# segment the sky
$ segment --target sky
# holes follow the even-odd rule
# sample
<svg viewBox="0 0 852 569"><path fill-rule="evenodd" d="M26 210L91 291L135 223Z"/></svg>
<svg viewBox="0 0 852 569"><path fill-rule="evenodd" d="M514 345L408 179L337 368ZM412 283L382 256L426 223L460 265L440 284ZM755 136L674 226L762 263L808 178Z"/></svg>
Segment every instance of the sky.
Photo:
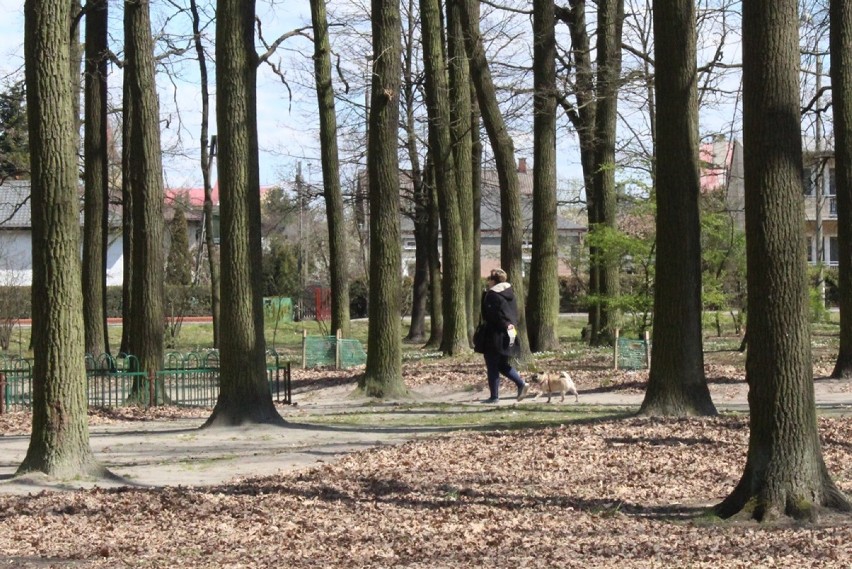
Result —
<svg viewBox="0 0 852 569"><path fill-rule="evenodd" d="M292 88L292 95L268 66L261 65L258 75L258 129L261 185L267 186L293 179L299 162L307 182L321 183L315 95L311 87L300 85L312 82L311 63L312 48L306 38L296 38L283 43L272 60L280 65ZM184 61L173 64L171 78L161 73L157 77L163 119L162 140L166 186L172 188L201 186L201 176L198 164L198 140L200 128L200 92L193 50ZM23 3L19 0L0 0L0 8L5 17L0 20L0 77L23 66ZM284 33L310 24L309 1L258 0L257 7L265 38L269 41ZM575 135L566 130L563 114L557 145L558 174L561 186L576 186L582 177ZM523 117L512 128L518 158L526 157L528 163L532 163L532 108L522 108ZM515 41L499 53L503 60L529 60L531 48L523 37L530 25L528 16L516 17ZM701 124L707 131L731 121L736 109L727 106L704 113ZM354 103L347 108L338 104L339 123L363 121L363 110L356 106L363 102L363 95L353 95ZM111 0L111 30L117 39L115 49L121 50L121 14L116 0ZM339 43L334 49L351 61L350 66L362 66L364 71L350 68L350 78L367 73L366 65ZM620 108L624 122L642 128L643 114L622 102ZM112 65L110 79L111 98L120 101L121 70ZM165 20L164 1L153 1L152 25L157 30ZM175 17L168 25L172 31L189 29L188 17ZM725 56L727 63L739 58L739 42L728 46ZM215 91L211 75L211 125L215 118ZM350 138L348 145L359 151L360 140ZM335 86L340 93L341 85L335 74ZM207 31L212 45L213 27ZM523 8L525 0L514 0ZM176 147L182 149L178 154L171 151ZM341 141L341 152L347 144ZM329 3L332 14L335 6Z"/></svg>

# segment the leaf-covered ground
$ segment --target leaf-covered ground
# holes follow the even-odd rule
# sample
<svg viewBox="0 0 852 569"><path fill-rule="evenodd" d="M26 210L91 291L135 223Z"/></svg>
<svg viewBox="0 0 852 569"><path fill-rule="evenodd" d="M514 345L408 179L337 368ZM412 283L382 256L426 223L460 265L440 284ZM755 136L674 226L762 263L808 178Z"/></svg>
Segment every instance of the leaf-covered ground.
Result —
<svg viewBox="0 0 852 569"><path fill-rule="evenodd" d="M0 497L0 567L111 567L252 568L375 567L447 568L634 567L795 567L846 568L852 563L852 518L826 515L819 524L806 526L722 522L709 515L708 508L722 500L734 487L742 472L748 439L748 420L741 415L707 419L566 419L577 416L574 405L561 426L519 431L462 432L354 453L332 464L288 474L240 480L210 488L117 489ZM461 390L484 387L481 362L406 364L405 380L410 389ZM820 418L820 430L827 466L842 490L852 496L852 419L843 417ZM570 369L582 396L596 392L642 393L648 373L609 371L602 356L602 364ZM207 416L210 410L128 409L90 412L90 424ZM321 396L323 389L354 386L357 372L304 371L294 374L294 393ZM740 365L708 364L707 375L716 397L742 393L743 374ZM0 433L28 433L29 414L0 415ZM554 417L565 412L553 404ZM844 382L831 389L849 390Z"/></svg>
<svg viewBox="0 0 852 569"><path fill-rule="evenodd" d="M852 528L846 518L834 518L812 527L762 527L752 524L719 522L706 514L706 508L722 499L733 487L741 473L748 431L745 419L730 416L717 419L662 420L636 419L579 422L533 431L461 433L353 454L334 464L288 475L243 480L202 491L185 489L89 491L0 498L0 566L51 567L565 567L848 567L852 556ZM852 420L822 419L821 430L827 464L844 492L852 493Z"/></svg>

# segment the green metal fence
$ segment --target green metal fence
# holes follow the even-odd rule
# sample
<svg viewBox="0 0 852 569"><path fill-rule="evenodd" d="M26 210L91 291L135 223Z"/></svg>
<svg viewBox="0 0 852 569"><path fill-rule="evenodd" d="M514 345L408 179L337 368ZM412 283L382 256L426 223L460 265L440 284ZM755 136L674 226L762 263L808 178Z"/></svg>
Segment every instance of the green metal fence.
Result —
<svg viewBox="0 0 852 569"><path fill-rule="evenodd" d="M334 336L303 336L303 368L322 367L334 367L347 368L366 364L366 354L360 341L356 339L339 339Z"/></svg>
<svg viewBox="0 0 852 569"><path fill-rule="evenodd" d="M0 356L0 413L28 408L32 406L32 371L30 361L16 356Z"/></svg>
<svg viewBox="0 0 852 569"><path fill-rule="evenodd" d="M164 357L164 367L152 378L148 372L142 369L137 358L132 355L122 354L116 357L106 354L95 356L86 354L87 393L88 405L92 407L113 407L127 405L168 405L214 407L219 394L220 368L218 350L206 352L192 352L185 354L170 352ZM0 356L0 412L28 409L32 406L32 368L30 360ZM291 369L289 360L282 360L279 354L271 350L266 355L267 382L275 401L292 404Z"/></svg>

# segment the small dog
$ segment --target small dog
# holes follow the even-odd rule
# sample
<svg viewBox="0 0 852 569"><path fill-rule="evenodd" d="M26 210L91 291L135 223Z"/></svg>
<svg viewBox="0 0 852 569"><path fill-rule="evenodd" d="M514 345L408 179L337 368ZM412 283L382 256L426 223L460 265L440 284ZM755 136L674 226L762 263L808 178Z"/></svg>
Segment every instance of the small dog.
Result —
<svg viewBox="0 0 852 569"><path fill-rule="evenodd" d="M575 403L579 400L577 389L569 373L567 372L562 372L557 378L554 374L540 373L536 373L531 376L531 382L540 385L541 390L534 397L544 394L548 396L548 403L550 403L551 398L554 394L559 393L561 397L561 402L564 402L566 392L575 395Z"/></svg>

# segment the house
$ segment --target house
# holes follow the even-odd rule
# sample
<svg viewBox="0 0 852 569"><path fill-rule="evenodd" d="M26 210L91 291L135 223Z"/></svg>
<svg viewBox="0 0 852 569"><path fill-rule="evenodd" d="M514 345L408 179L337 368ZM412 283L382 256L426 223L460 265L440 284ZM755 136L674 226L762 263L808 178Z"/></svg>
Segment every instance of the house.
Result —
<svg viewBox="0 0 852 569"><path fill-rule="evenodd" d="M32 254L31 187L29 180L11 180L7 179L0 184L0 286L31 286L33 261ZM123 282L123 248L121 210L117 208L110 211L109 220L106 278L107 286L120 286ZM196 246L201 238L202 214L197 208L189 208L186 212L190 249ZM173 218L176 205L167 201L164 205L163 212L167 224ZM83 223L82 206L80 220L81 230ZM164 247L168 246L168 236Z"/></svg>
<svg viewBox="0 0 852 569"><path fill-rule="evenodd" d="M480 209L480 252L481 276L486 277L492 269L501 266L500 251L502 231L500 191L496 170L483 170ZM524 233L522 259L525 267L531 262L532 246L533 173L527 166L526 158L519 158L517 171ZM557 228L560 260L567 261L559 263L559 275L571 275L568 260L582 244L587 228L559 215L557 219ZM403 216L401 221L402 255L403 275L409 276L414 274L415 254L414 224L410 216ZM408 172L401 176L403 186L408 185L407 189L403 188L403 193L410 192L411 183ZM439 237L439 251L441 242Z"/></svg>
<svg viewBox="0 0 852 569"><path fill-rule="evenodd" d="M804 227L807 246L807 262L814 265L821 259L826 265L836 266L838 262L836 182L833 151L814 152L805 150L803 157L802 183L804 206ZM745 231L744 198L744 172L742 144L738 141L728 142L723 139L717 139L710 143L702 145L700 152L702 166L701 191L725 191L727 205L737 228Z"/></svg>

